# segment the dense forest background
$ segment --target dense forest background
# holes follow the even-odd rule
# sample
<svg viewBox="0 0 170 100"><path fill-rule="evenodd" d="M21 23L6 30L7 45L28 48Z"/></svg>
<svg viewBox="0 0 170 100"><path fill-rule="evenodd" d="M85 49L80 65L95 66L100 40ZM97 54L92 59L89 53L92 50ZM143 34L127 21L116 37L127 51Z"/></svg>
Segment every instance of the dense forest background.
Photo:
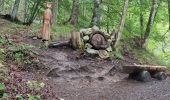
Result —
<svg viewBox="0 0 170 100"><path fill-rule="evenodd" d="M170 35L169 31L170 27L170 0L101 0L51 0L52 4L53 4L52 9L53 16L52 19L52 32L58 37L67 37L72 30L78 30L82 28L93 27L91 26L95 25L99 27L106 33L111 35L109 36L114 36L116 33L116 41L123 43L119 43L119 47L123 48L125 46L128 50L130 45L139 49L143 50L145 49L149 51L149 53L153 53L155 56L159 58L162 65L170 65ZM47 0L0 0L0 15L6 15L6 17L10 17L11 20L19 24L30 25L34 26L32 30L35 33L39 31L42 25L43 19L43 13L46 8L46 4Z"/></svg>

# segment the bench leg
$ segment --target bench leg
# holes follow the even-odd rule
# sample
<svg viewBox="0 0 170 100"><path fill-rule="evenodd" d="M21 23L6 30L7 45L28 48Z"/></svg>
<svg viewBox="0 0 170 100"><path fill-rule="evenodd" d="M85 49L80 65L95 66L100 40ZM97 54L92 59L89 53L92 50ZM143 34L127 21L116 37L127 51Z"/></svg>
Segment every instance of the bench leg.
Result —
<svg viewBox="0 0 170 100"><path fill-rule="evenodd" d="M164 72L157 72L153 74L152 77L157 79L160 80L164 80L168 77L166 73Z"/></svg>
<svg viewBox="0 0 170 100"><path fill-rule="evenodd" d="M131 73L129 76L129 78L131 78L139 81L146 82L151 81L152 78L151 77L150 73L147 71L140 71L142 72L135 73Z"/></svg>

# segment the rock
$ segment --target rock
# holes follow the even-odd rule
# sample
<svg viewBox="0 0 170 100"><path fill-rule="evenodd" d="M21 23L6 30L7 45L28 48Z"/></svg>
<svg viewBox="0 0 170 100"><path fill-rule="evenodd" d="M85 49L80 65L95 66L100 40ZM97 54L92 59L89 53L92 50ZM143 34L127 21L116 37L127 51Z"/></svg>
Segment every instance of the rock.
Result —
<svg viewBox="0 0 170 100"><path fill-rule="evenodd" d="M0 63L0 68L4 67L4 65Z"/></svg>
<svg viewBox="0 0 170 100"><path fill-rule="evenodd" d="M94 49L87 48L86 51L87 53L92 54L98 54L98 51Z"/></svg>
<svg viewBox="0 0 170 100"><path fill-rule="evenodd" d="M93 30L92 32L92 28L87 28L85 34L85 35L89 35L92 34Z"/></svg>
<svg viewBox="0 0 170 100"><path fill-rule="evenodd" d="M108 52L105 50L99 50L99 54L98 52L99 56L100 57L103 59L106 59L110 57Z"/></svg>
<svg viewBox="0 0 170 100"><path fill-rule="evenodd" d="M35 36L34 35L33 40L37 40L39 38Z"/></svg>
<svg viewBox="0 0 170 100"><path fill-rule="evenodd" d="M80 35L81 37L85 36L86 30L87 29L80 29Z"/></svg>
<svg viewBox="0 0 170 100"><path fill-rule="evenodd" d="M106 33L105 32L105 36L108 38L112 37L109 35L111 34Z"/></svg>
<svg viewBox="0 0 170 100"><path fill-rule="evenodd" d="M94 27L93 25L92 30L93 33L97 31L100 31L99 27L95 26Z"/></svg>
<svg viewBox="0 0 170 100"><path fill-rule="evenodd" d="M110 39L108 39L108 43L111 44L112 42L112 40Z"/></svg>
<svg viewBox="0 0 170 100"><path fill-rule="evenodd" d="M85 46L87 48L92 48L92 45L88 43L86 43Z"/></svg>
<svg viewBox="0 0 170 100"><path fill-rule="evenodd" d="M89 35L92 34L93 30L92 32L92 28L88 28L86 29L81 29L80 32L82 34L85 36L85 35Z"/></svg>
<svg viewBox="0 0 170 100"><path fill-rule="evenodd" d="M108 52L112 52L113 51L111 46L110 46L106 49Z"/></svg>
<svg viewBox="0 0 170 100"><path fill-rule="evenodd" d="M83 39L85 42L89 40L90 39L89 36L84 36Z"/></svg>

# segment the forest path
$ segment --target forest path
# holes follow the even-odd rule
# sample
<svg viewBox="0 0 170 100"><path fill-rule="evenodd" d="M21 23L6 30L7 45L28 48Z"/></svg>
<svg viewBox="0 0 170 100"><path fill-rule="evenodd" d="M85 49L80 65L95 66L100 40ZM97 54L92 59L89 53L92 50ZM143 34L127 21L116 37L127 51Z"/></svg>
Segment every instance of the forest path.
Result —
<svg viewBox="0 0 170 100"><path fill-rule="evenodd" d="M56 95L65 100L170 100L170 79L165 80L163 81L153 80L150 82L144 83L133 80L127 79L128 75L121 73L121 66L127 64L139 63L132 57L125 57L125 60L103 60L99 58L94 57L80 56L79 52L68 48L63 48L43 50L39 49L40 44L40 40L34 40L28 36L27 31L23 32L23 29L22 32L17 32L23 34L16 36L22 41L26 43L35 45L35 50L40 53L40 58L43 63L51 69L46 71L42 73L44 74L40 74L34 73L35 77L45 77L49 85Z"/></svg>

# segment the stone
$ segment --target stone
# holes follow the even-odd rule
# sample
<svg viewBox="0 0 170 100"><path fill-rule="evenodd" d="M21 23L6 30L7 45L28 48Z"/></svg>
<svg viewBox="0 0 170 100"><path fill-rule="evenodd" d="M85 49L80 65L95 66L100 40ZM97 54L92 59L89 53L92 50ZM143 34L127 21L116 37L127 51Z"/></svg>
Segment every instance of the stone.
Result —
<svg viewBox="0 0 170 100"><path fill-rule="evenodd" d="M33 40L37 40L39 38L35 36L34 38L33 36Z"/></svg>
<svg viewBox="0 0 170 100"><path fill-rule="evenodd" d="M91 44L87 43L85 45L86 48L92 48L93 46Z"/></svg>
<svg viewBox="0 0 170 100"><path fill-rule="evenodd" d="M83 39L85 42L89 40L91 38L88 36L84 36Z"/></svg>
<svg viewBox="0 0 170 100"><path fill-rule="evenodd" d="M108 52L112 52L113 51L111 46L110 46L106 49Z"/></svg>
<svg viewBox="0 0 170 100"><path fill-rule="evenodd" d="M111 44L112 42L112 40L110 39L108 39L108 43Z"/></svg>
<svg viewBox="0 0 170 100"><path fill-rule="evenodd" d="M85 35L89 35L92 34L93 30L92 32L92 28L87 28L85 32Z"/></svg>
<svg viewBox="0 0 170 100"><path fill-rule="evenodd" d="M93 33L92 28L88 28L86 29L80 29L80 31L81 37L92 34Z"/></svg>
<svg viewBox="0 0 170 100"><path fill-rule="evenodd" d="M100 31L99 27L95 26L93 26L92 29L93 32Z"/></svg>
<svg viewBox="0 0 170 100"><path fill-rule="evenodd" d="M86 30L87 29L80 29L80 32L81 34L85 34Z"/></svg>
<svg viewBox="0 0 170 100"><path fill-rule="evenodd" d="M98 54L98 51L94 49L87 48L86 51L87 53L92 54Z"/></svg>
<svg viewBox="0 0 170 100"><path fill-rule="evenodd" d="M105 50L99 50L99 54L98 52L99 56L100 57L103 59L106 59L110 57L108 52Z"/></svg>
<svg viewBox="0 0 170 100"><path fill-rule="evenodd" d="M4 65L0 63L0 68L4 67Z"/></svg>

